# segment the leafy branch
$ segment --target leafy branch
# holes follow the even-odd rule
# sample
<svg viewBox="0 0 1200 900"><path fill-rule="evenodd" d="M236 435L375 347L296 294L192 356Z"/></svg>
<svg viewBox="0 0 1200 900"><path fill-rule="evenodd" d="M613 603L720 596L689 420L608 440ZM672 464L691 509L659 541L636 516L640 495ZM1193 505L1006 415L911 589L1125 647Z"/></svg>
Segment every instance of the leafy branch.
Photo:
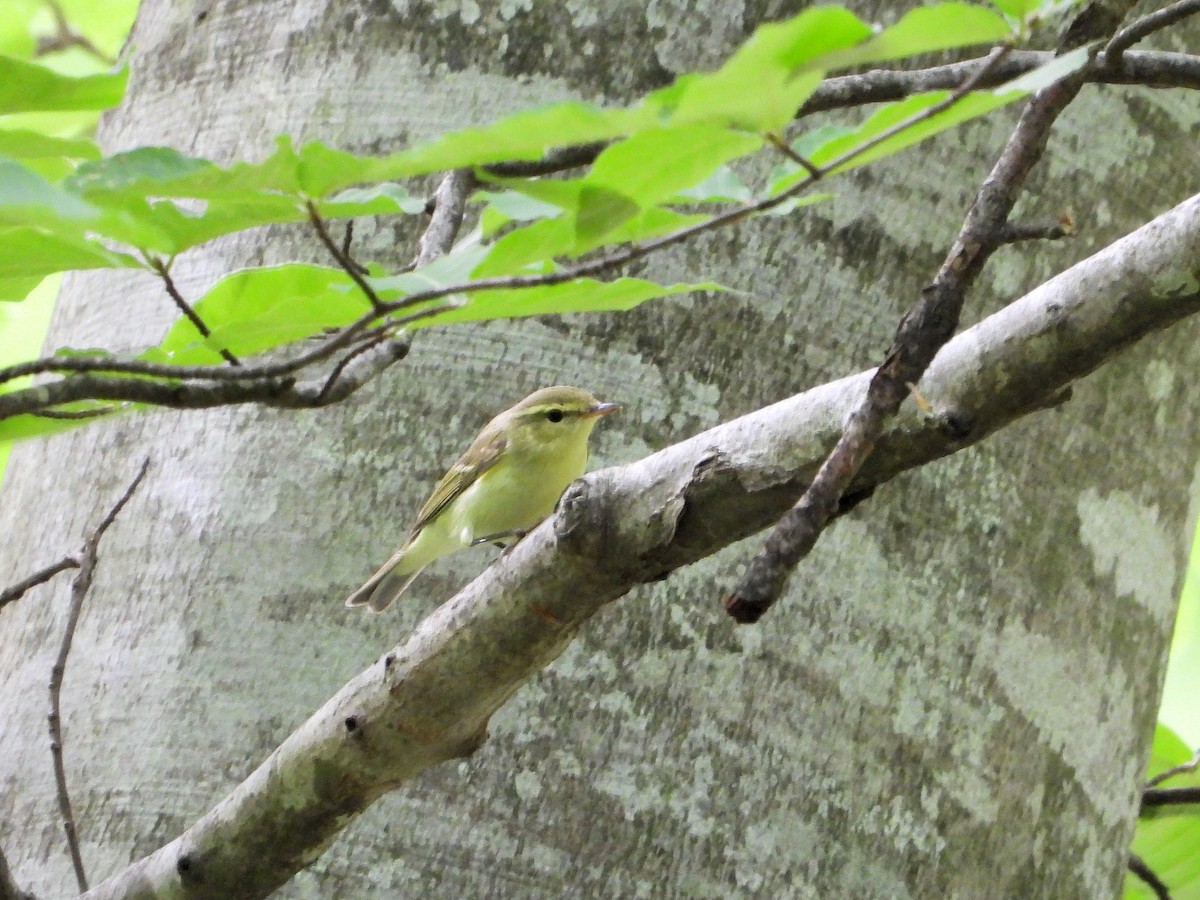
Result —
<svg viewBox="0 0 1200 900"><path fill-rule="evenodd" d="M953 93L922 97L895 116L875 116L850 135L840 134L803 160L804 178L786 177L712 215L679 212L679 203L727 205L728 197L685 195L730 161L772 143L830 65L852 65L895 54L896 47L844 11L827 8L760 30L719 72L657 92L629 110L590 110L565 137L580 133L615 138L546 150L546 130L529 128L529 116L561 119L578 108L551 107L384 158L358 158L312 144L298 153L285 143L271 160L224 170L168 152L138 151L83 166L64 186L103 212L89 224L117 240L151 242L137 247L184 315L160 345L134 359L86 354L59 355L0 369L0 384L28 375L59 373L66 377L0 395L0 420L26 416L13 433L34 433L52 426L30 424L29 416L88 417L107 413L100 400L186 408L248 402L297 407L323 405L345 397L404 354L375 352L401 329L509 315L624 308L651 297L718 285L658 285L638 279L588 282L698 235L796 204L815 181L902 148L959 121L992 110L1083 62L1058 60L992 93L969 95L1004 56L995 53ZM292 266L233 273L191 305L176 290L163 257L238 227L297 219L297 206L339 268ZM414 209L413 200L393 184L351 189L354 182L428 171L438 162L459 159L469 163L452 170L427 206L432 213L412 270L391 276L356 263L327 232L326 217ZM922 37L925 11L917 11L894 26L912 53L1001 35L1008 26L982 9L952 36ZM781 69L773 48L792 31L800 35L816 23L841 30L842 49L833 57L797 54ZM726 89L764 76L746 69L750 59L779 85L758 107L707 100L714 84ZM489 244L471 238L453 246L473 190L481 183L502 188L502 194L486 193L479 235L495 235ZM162 197L187 197L207 203L205 213L184 220L170 199L153 203L150 221L132 221L129 213L149 190ZM244 359L323 329L330 332L317 346L280 361L246 365ZM311 312L301 325L275 299L277 281ZM299 389L293 376L325 360L334 360L332 375ZM549 181L535 177L560 166L591 164L583 178ZM251 221L226 214L225 205L246 206L244 183L258 192ZM515 155L536 151L538 162L492 160L497 143ZM61 220L69 204L52 185L40 185ZM664 148L684 143L679 151L692 156L683 172ZM135 258L106 249L108 265L136 265ZM521 205L541 204L537 213L503 211ZM245 297L258 295L258 312L246 313ZM193 365L217 356L235 366ZM644 162L646 145L656 148L651 167ZM366 304L345 294L353 285Z"/></svg>

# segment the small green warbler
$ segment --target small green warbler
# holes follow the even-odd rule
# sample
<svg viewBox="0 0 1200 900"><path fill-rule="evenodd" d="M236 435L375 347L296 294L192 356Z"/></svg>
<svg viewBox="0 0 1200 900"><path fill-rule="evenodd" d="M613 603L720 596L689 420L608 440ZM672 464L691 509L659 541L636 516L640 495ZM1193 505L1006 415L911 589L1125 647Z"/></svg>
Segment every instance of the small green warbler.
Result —
<svg viewBox="0 0 1200 900"><path fill-rule="evenodd" d="M437 558L463 547L521 537L551 513L567 486L586 471L588 439L599 418L620 409L620 404L600 402L586 390L566 385L540 389L492 419L440 481L420 511L407 540L373 576L344 602L347 607L366 606L381 612L403 593L422 568Z"/></svg>

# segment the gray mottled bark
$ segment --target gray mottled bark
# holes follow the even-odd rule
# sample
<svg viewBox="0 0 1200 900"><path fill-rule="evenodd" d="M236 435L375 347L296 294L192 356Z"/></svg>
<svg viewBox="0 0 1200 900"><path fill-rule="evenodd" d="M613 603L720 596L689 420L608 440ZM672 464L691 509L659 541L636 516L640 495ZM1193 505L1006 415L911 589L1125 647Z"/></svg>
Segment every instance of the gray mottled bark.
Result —
<svg viewBox="0 0 1200 900"><path fill-rule="evenodd" d="M1199 481L1193 321L1144 342L1081 384L1068 404L1005 430L974 449L895 480L826 536L785 600L759 627L734 628L716 603L751 542L638 591L589 622L572 647L493 717L490 742L472 759L435 768L378 803L281 896L1106 896L1119 883ZM792 221L769 220L705 241L654 265L663 278L713 273L750 294L659 303L623 316L503 323L420 335L409 358L344 408L301 415L259 410L147 415L16 448L3 491L0 581L7 584L75 545L150 451L157 467L107 538L63 689L68 774L93 883L172 839L244 778L280 740L483 565L487 552L458 556L427 574L395 616L357 617L337 603L392 547L433 479L490 414L539 384L572 380L630 405L597 436L599 464L635 459L713 424L873 362L943 250L1008 122L997 118L838 185L839 198ZM725 55L763 11L738 4L336 4L172 4L147 0L137 28L130 102L106 126L110 149L164 142L219 158L264 154L277 131L380 149L550 98L626 98ZM995 259L967 314L975 320L1185 197L1200 173L1189 137L1195 98L1090 88L1067 116L1025 206L1030 217L1072 209L1083 233L1068 245L1014 247ZM65 580L4 610L0 622L3 847L21 887L59 896L72 884L55 805L43 720L48 672L68 595ZM154 340L173 312L151 281L77 278L63 295L53 341L84 346ZM276 229L203 250L181 261L180 286L193 297L230 265L319 252L300 230ZM415 232L382 224L359 235L399 265L415 253Z"/></svg>

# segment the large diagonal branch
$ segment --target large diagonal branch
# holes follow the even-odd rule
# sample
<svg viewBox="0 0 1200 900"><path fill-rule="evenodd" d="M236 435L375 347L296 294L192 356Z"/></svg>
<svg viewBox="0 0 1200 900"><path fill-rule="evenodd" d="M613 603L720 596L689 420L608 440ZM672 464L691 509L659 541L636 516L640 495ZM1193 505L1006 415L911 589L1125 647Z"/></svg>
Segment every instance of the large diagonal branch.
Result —
<svg viewBox="0 0 1200 900"><path fill-rule="evenodd" d="M569 488L556 515L419 625L412 636L350 681L226 798L177 839L89 892L89 898L169 897L263 897L316 859L342 828L376 799L432 765L473 752L485 739L489 717L533 674L553 661L596 610L637 586L704 557L772 522L804 489L871 375L868 371L819 387L696 436L635 463L592 474ZM1018 418L1063 401L1069 386L1140 338L1200 311L1200 194L951 340L927 371L920 390L934 403L931 415L910 408L894 420L854 485L863 490L981 440Z"/></svg>

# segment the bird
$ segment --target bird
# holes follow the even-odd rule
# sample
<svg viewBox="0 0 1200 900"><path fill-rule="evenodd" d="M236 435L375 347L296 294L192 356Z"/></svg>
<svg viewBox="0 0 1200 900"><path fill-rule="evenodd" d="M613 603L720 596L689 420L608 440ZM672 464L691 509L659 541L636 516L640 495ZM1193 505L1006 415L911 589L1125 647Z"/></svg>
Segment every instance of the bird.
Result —
<svg viewBox="0 0 1200 900"><path fill-rule="evenodd" d="M589 438L599 419L619 410L622 404L600 401L584 388L559 385L539 389L489 421L469 447L440 480L418 514L405 542L368 580L345 600L345 607L366 606L377 613L384 610L402 594L426 565L440 557L465 547L520 538L550 514L568 485L586 471Z"/></svg>

